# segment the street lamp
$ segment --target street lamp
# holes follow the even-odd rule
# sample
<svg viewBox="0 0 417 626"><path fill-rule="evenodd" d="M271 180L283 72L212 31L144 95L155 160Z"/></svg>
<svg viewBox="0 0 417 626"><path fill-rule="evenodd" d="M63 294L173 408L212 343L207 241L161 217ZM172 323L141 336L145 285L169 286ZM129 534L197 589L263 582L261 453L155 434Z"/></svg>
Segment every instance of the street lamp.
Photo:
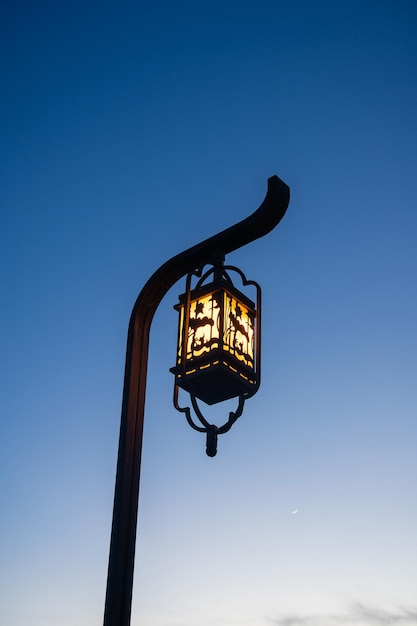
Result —
<svg viewBox="0 0 417 626"><path fill-rule="evenodd" d="M193 408L197 407L197 392L210 402L216 402L228 395L228 387L238 393L239 403L237 411L230 413L228 422L222 428L211 425L197 414L202 426L192 426L207 433L207 452L211 457L215 455L217 435L227 431L242 412L244 400L255 392L259 384L259 347L251 326L251 314L256 327L256 312L251 301L246 299L227 279L227 269L221 265L221 259L227 254L267 234L280 222L289 204L289 187L275 175L268 180L268 191L260 207L246 219L175 256L160 267L145 284L134 305L129 324L113 513L104 617L104 626L129 626L130 622L142 443L149 337L152 319L161 300L171 287L183 276L199 273L204 264L211 263L214 269L214 283L217 289L212 295L218 295L223 318L215 317L220 323L216 349L198 351L196 341L208 342L206 334L194 334L194 344L189 342L190 326L202 319L200 314L186 306L187 298L196 305L195 296L203 298L210 297L204 286L205 278L201 275L200 285L180 302L180 345L174 372L176 379L174 402L179 410L185 412L188 421L193 424L189 408L180 408L177 401L179 383L190 390ZM201 376L204 372L203 361L207 356L205 363L212 373L205 380L215 381L211 392L204 392ZM199 372L197 377L189 368L192 359ZM214 328L214 316L218 314L212 311L209 326ZM221 366L215 363L217 356L222 358ZM244 286L246 280L240 271L234 268L240 274ZM236 321L231 325L233 315ZM183 318L181 327L181 309Z"/></svg>

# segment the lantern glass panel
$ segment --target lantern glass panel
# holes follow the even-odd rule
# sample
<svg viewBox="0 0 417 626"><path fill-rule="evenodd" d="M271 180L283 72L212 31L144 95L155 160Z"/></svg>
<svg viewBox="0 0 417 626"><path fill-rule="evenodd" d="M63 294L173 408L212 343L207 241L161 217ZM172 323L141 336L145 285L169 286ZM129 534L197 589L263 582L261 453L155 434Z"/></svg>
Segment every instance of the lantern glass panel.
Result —
<svg viewBox="0 0 417 626"><path fill-rule="evenodd" d="M225 300L224 305L223 349L243 364L252 369L254 368L254 333L255 313L254 309L247 306L235 296L225 291L224 296Z"/></svg>
<svg viewBox="0 0 417 626"><path fill-rule="evenodd" d="M209 294L195 299L190 302L190 311L187 337L186 358L187 362L191 360L204 358L210 354L213 350L218 350L220 343L220 328L221 304L219 294Z"/></svg>

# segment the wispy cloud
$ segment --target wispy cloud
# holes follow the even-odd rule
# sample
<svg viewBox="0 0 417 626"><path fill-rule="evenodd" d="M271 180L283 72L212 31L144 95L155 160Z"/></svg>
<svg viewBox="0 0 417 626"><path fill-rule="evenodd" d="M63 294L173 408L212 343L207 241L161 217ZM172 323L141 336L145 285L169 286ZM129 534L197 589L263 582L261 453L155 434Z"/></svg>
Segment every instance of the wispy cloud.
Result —
<svg viewBox="0 0 417 626"><path fill-rule="evenodd" d="M362 604L354 604L345 614L295 615L283 615L269 621L275 626L417 626L417 608L399 608L394 611L384 610L366 606Z"/></svg>

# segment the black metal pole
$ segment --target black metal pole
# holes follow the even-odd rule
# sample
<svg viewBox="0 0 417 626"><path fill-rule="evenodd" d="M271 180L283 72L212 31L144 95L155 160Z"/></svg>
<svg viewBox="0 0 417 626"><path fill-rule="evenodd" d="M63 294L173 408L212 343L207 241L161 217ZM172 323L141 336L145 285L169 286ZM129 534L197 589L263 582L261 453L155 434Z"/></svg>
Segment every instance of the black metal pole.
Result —
<svg viewBox="0 0 417 626"><path fill-rule="evenodd" d="M275 227L285 214L289 201L289 187L276 176L268 178L268 188L266 196L260 207L246 219L174 257L161 266L148 281L140 293L133 308L129 324L120 432L107 584L104 619L104 626L130 626L137 519L143 427L149 338L150 327L155 312L164 295L180 278L198 267L201 263L210 261L217 250L227 254L265 235Z"/></svg>

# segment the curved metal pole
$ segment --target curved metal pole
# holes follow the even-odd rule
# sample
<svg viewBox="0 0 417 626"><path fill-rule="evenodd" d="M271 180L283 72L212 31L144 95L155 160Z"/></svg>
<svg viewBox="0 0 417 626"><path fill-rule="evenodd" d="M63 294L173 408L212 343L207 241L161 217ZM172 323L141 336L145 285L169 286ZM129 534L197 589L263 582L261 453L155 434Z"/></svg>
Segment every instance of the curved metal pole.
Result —
<svg viewBox="0 0 417 626"><path fill-rule="evenodd" d="M289 201L289 187L276 176L268 178L268 188L266 196L260 207L246 219L193 247L175 256L160 267L147 282L140 293L133 308L129 324L118 456L111 537L104 620L104 626L129 626L130 622L135 549L141 454L148 353L150 327L156 309L163 297L178 280L204 262L209 262L216 250L227 254L267 234L279 223L286 211Z"/></svg>

